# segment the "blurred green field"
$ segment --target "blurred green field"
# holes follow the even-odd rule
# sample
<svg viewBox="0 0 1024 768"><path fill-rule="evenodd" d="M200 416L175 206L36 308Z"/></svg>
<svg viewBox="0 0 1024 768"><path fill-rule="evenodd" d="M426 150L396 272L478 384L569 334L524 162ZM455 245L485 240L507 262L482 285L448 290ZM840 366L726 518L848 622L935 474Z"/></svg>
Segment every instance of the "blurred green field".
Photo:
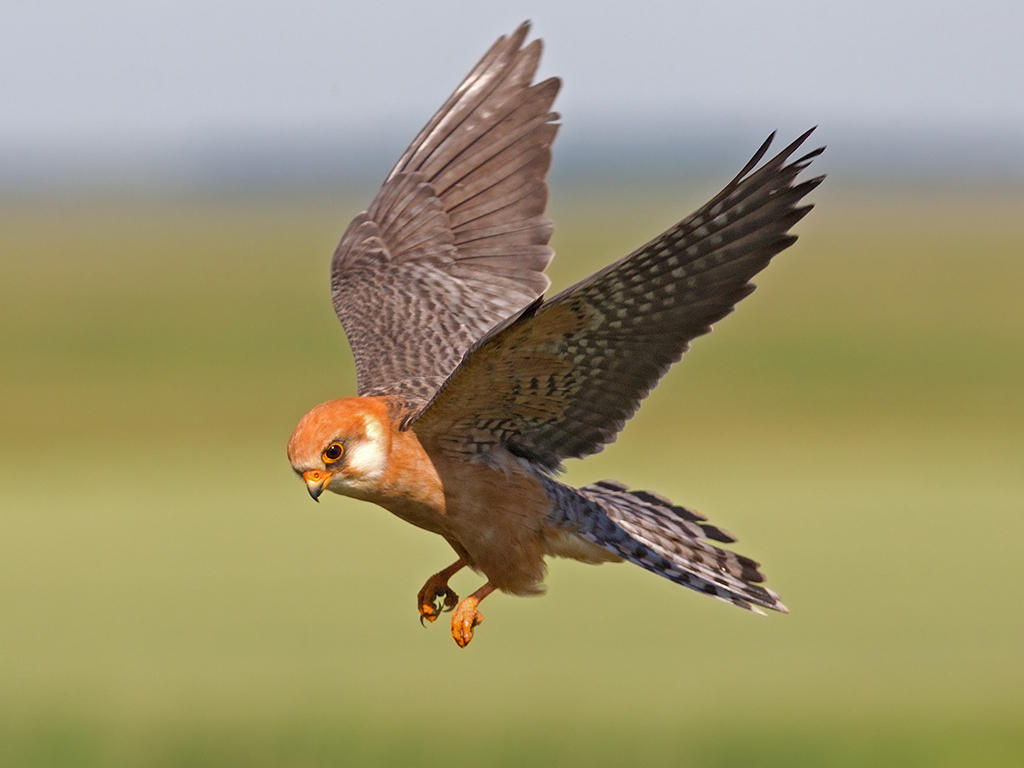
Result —
<svg viewBox="0 0 1024 768"><path fill-rule="evenodd" d="M699 596L631 567L553 562L544 599L492 597L476 641L460 652L441 625L420 629L413 599L425 577L452 559L445 543L372 507L335 496L313 505L288 468L283 446L296 420L311 404L355 389L349 353L329 303L326 268L334 242L361 201L330 197L6 201L0 210L4 368L0 389L0 764L7 766L283 766L420 764L537 765L1017 766L1024 755L1024 632L1018 576L1024 528L1024 307L1024 224L1021 195L841 192L826 185L814 196L819 208L798 227L802 238L758 279L760 289L672 372L612 448L569 469L570 482L616 478L696 507L739 536L738 550L758 558L793 614L758 618ZM555 289L586 275L689 211L713 186L685 195L555 191ZM463 595L481 580L462 573L453 584Z"/></svg>

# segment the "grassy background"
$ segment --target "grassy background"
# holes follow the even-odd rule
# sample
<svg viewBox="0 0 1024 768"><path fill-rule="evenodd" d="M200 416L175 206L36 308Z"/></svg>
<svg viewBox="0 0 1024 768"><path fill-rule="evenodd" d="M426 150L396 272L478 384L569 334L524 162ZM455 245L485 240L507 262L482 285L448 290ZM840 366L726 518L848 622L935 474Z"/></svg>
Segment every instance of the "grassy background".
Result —
<svg viewBox="0 0 1024 768"><path fill-rule="evenodd" d="M758 558L793 615L755 618L628 567L553 562L544 599L490 598L476 642L459 652L441 625L419 629L413 599L424 578L452 558L444 542L367 505L334 497L314 506L287 467L283 446L297 418L312 404L354 389L350 356L329 304L326 261L357 201L332 197L7 201L0 212L4 365L0 403L0 764L13 766L439 764L461 759L483 765L555 764L820 765L1017 765L1024 748L1024 629L1017 577L1024 513L1023 225L1020 193L849 192L825 186L814 195L820 207L798 227L803 239L760 277L761 288L671 373L613 447L568 471L573 483L613 477L693 505L739 536L738 550ZM691 209L711 187L688 195L556 191L556 290L601 266ZM479 576L461 573L453 585L463 594L479 585Z"/></svg>

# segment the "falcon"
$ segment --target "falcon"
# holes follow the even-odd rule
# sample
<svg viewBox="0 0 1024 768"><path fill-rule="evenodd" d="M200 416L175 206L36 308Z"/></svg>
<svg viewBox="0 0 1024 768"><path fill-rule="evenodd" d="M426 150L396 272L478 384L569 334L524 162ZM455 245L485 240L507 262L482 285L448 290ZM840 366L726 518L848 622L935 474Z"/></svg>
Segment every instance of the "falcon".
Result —
<svg viewBox="0 0 1024 768"><path fill-rule="evenodd" d="M690 346L754 289L750 279L797 239L789 230L813 207L801 201L823 178L797 179L823 147L797 156L811 130L765 161L773 133L730 183L701 208L626 256L551 298L545 298L552 226L545 216L547 171L560 116L551 109L561 83L556 77L534 83L542 41L527 42L528 23L496 41L403 153L367 211L354 217L331 261L331 297L355 358L359 394L319 404L302 417L288 443L288 459L315 501L325 490L374 503L416 526L444 537L458 558L426 580L416 599L421 623L452 609L451 634L465 648L483 618L477 607L493 590L524 596L542 592L546 557L563 557L593 564L626 560L684 586L748 610L787 611L776 593L764 586L758 562L718 546L735 540L700 514L654 493L607 480L576 489L557 479L564 460L596 453L615 438L649 391ZM451 577L466 566L486 578L485 584L461 601L449 585Z"/></svg>

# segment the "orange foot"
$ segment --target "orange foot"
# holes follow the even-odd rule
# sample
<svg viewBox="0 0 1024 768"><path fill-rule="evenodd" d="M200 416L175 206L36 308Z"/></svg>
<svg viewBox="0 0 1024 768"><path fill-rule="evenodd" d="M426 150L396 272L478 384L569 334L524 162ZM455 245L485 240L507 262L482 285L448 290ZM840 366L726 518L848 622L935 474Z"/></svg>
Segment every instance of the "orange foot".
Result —
<svg viewBox="0 0 1024 768"><path fill-rule="evenodd" d="M474 627L483 622L484 616L476 610L480 600L471 595L460 602L452 617L452 635L458 647L465 647L472 640Z"/></svg>
<svg viewBox="0 0 1024 768"><path fill-rule="evenodd" d="M447 568L431 576L418 593L417 602L421 625L426 621L432 623L437 619L441 611L449 611L456 607L459 599L458 595L448 586L448 580L456 572L464 566L464 562L460 560Z"/></svg>
<svg viewBox="0 0 1024 768"><path fill-rule="evenodd" d="M481 601L496 588L490 584L486 584L470 596L462 600L458 605L452 617L452 636L459 648L464 647L472 640L474 627L482 623L484 619L483 615L476 609Z"/></svg>

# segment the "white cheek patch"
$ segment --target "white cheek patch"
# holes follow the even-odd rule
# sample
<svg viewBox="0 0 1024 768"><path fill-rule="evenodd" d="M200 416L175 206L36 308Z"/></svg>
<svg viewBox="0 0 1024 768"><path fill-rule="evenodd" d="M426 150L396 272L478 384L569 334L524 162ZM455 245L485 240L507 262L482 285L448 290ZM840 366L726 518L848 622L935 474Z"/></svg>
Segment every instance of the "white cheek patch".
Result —
<svg viewBox="0 0 1024 768"><path fill-rule="evenodd" d="M348 473L364 480L373 480L378 478L383 474L387 461L387 455L385 449L385 437L382 426L377 421L369 421L365 426L366 439L360 442L351 449L348 454L347 467Z"/></svg>
<svg viewBox="0 0 1024 768"><path fill-rule="evenodd" d="M355 447L350 451L347 467L350 473L362 479L374 479L382 474L386 464L386 455L379 445L375 443L366 442Z"/></svg>

